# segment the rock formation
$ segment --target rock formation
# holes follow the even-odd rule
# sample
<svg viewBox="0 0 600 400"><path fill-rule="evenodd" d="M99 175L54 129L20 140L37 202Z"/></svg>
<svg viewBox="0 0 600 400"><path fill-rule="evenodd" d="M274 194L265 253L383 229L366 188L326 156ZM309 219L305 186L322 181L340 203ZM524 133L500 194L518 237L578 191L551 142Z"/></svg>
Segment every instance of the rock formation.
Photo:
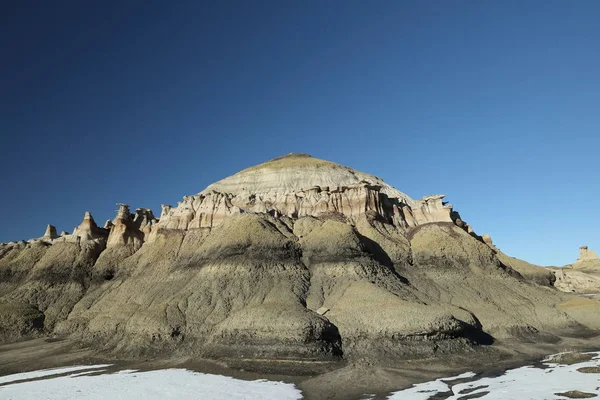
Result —
<svg viewBox="0 0 600 400"><path fill-rule="evenodd" d="M79 226L74 229L72 236L84 241L95 240L101 240L106 239L107 233L106 231L98 227L92 216L90 212L85 212L84 218L82 222Z"/></svg>
<svg viewBox="0 0 600 400"><path fill-rule="evenodd" d="M98 257L105 247L107 233L97 227L90 213L86 211L82 223L75 229L73 234L55 237L55 229L48 228L44 237L26 242L14 242L0 246L0 341L10 341L37 334L46 333L53 330L57 322L65 320L73 307L83 296L88 286L91 269Z"/></svg>
<svg viewBox="0 0 600 400"><path fill-rule="evenodd" d="M249 168L211 185L196 195L184 197L177 207L163 205L159 226L170 229L186 229L209 228L220 225L228 216L245 212L261 213L296 219L308 216L318 217L330 214L337 214L353 222L368 214L377 215L382 221L404 229L431 222L451 222L461 217L452 210L452 206L443 202L444 195L427 196L420 200L414 200L372 175L365 174L340 165L301 154L292 154ZM468 225L462 223L463 228L468 229Z"/></svg>
<svg viewBox="0 0 600 400"><path fill-rule="evenodd" d="M55 226L48 224L44 236L43 235L42 239L47 240L52 240L58 238L56 227L53 227Z"/></svg>
<svg viewBox="0 0 600 400"><path fill-rule="evenodd" d="M6 341L29 335L54 333L69 336L116 354L140 355L158 352L179 352L209 357L237 359L376 360L385 363L400 359L476 349L499 338L530 340L559 340L557 335L600 329L600 315L595 302L584 303L576 312L563 306L572 296L554 289L546 273L526 273L527 267L512 261L494 248L490 237L478 237L441 194L415 200L375 177L340 165L301 154L291 154L245 170L213 184L194 196L186 196L175 208L164 204L157 220L149 209L139 208L132 215L128 206L120 203L115 220L99 229L88 213L74 233L48 242L11 243L0 246L0 322L0 339Z"/></svg>
<svg viewBox="0 0 600 400"><path fill-rule="evenodd" d="M573 263L560 268L553 268L552 270L556 277L555 287L566 292L574 292L587 294L596 293L600 293L600 260L594 251L589 250L587 246L581 246L579 249L579 258Z"/></svg>
<svg viewBox="0 0 600 400"><path fill-rule="evenodd" d="M576 264L581 263L587 261L597 261L599 260L597 254L593 251L589 250L587 246L586 245L579 247L579 256L577 260L576 259Z"/></svg>

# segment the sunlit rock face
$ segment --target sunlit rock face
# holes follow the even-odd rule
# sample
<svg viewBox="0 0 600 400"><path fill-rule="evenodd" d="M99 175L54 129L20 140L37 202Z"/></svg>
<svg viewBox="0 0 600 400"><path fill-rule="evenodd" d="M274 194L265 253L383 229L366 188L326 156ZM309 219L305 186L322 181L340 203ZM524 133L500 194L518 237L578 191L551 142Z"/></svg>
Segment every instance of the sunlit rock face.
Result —
<svg viewBox="0 0 600 400"><path fill-rule="evenodd" d="M107 221L106 227L111 230L107 242L107 248L118 246L130 246L137 250L143 243L145 238L150 234L152 227L157 221L154 217L151 210L144 208L137 208L135 214L131 213L128 205L119 203L118 206L117 215L113 221Z"/></svg>
<svg viewBox="0 0 600 400"><path fill-rule="evenodd" d="M84 218L82 222L79 226L75 228L72 235L79 238L80 240L84 240L105 239L108 233L103 229L98 227L90 212L85 212Z"/></svg>
<svg viewBox="0 0 600 400"><path fill-rule="evenodd" d="M600 293L600 260L595 252L584 245L579 248L579 256L576 261L572 264L567 265L561 268L554 268L553 271L556 277L556 282L555 287L566 292L587 293Z"/></svg>
<svg viewBox="0 0 600 400"><path fill-rule="evenodd" d="M600 264L600 260L598 257L597 253L589 249L588 246L584 245L579 248L579 257L573 265L575 267L585 267L587 264L594 263Z"/></svg>
<svg viewBox="0 0 600 400"><path fill-rule="evenodd" d="M378 177L360 172L344 166L302 154L291 153L245 170L212 184L196 195L184 197L177 207L163 206L159 226L171 229L193 229L218 226L230 215L246 212L267 213L276 217L285 216L293 219L309 216L317 217L328 214L338 214L353 222L363 215L372 215L401 228L407 228L430 222L452 222L456 213L452 213L452 206L443 202L444 195L427 196L420 200L415 200L384 182Z"/></svg>

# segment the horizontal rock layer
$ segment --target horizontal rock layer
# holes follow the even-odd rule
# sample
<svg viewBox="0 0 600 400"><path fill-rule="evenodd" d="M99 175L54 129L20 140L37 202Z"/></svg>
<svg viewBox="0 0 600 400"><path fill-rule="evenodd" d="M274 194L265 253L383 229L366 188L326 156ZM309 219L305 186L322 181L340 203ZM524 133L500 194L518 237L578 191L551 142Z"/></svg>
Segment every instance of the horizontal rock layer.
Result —
<svg viewBox="0 0 600 400"><path fill-rule="evenodd" d="M184 197L177 207L163 206L159 226L171 229L194 229L217 226L228 216L245 212L264 213L292 218L338 214L352 221L363 215L374 215L397 227L408 228L431 222L451 222L459 216L452 212L452 206L442 202L444 195L427 196L420 200L414 200L372 175L365 174L339 165L300 154L292 154L248 169L209 186L197 195Z"/></svg>

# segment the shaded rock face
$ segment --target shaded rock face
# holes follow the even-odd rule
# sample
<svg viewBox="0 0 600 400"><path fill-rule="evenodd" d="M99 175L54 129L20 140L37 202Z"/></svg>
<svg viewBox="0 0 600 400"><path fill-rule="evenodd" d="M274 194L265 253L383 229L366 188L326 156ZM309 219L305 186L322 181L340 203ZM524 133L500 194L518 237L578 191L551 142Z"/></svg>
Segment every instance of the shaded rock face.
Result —
<svg viewBox="0 0 600 400"><path fill-rule="evenodd" d="M131 213L126 205L120 205L115 220L99 229L88 214L73 234L47 241L15 242L0 246L0 320L14 321L0 328L0 340L52 332L68 335L116 354L141 355L167 351L211 357L327 360L343 358L387 362L413 357L468 350L493 342L495 338L548 339L555 333L600 328L589 315L598 315L597 307L578 308L576 314L559 306L570 296L533 282L500 260L498 252L476 235L438 195L414 200L371 175L304 155L290 155L253 167L213 184L195 196L187 196L177 207L163 206L159 220L147 208ZM4 332L20 332L12 336Z"/></svg>
<svg viewBox="0 0 600 400"><path fill-rule="evenodd" d="M101 252L105 249L107 232L97 227L90 213L86 212L82 222L71 235L66 234L60 237L55 236L55 229L48 229L43 237L26 242L16 242L0 245L0 322L0 339L18 339L52 331L57 322L65 320L75 304L83 297L90 283L89 279L92 268Z"/></svg>

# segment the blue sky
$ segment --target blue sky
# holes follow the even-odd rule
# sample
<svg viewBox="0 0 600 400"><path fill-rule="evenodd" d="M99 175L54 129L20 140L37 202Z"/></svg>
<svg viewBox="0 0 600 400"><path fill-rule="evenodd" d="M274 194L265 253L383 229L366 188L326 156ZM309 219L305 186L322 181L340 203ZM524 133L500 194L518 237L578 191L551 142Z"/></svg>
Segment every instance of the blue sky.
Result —
<svg viewBox="0 0 600 400"><path fill-rule="evenodd" d="M374 174L415 198L441 192L479 233L488 233L507 254L545 265L561 265L574 261L581 244L600 251L599 170L600 116L600 3L595 1L399 1L209 2L15 2L3 4L0 14L0 169L2 173L0 242L41 236L48 222L70 232L90 210L99 223L114 216L117 201L158 211L161 203L176 204L183 195L197 193L212 182L250 166L290 152L304 152Z"/></svg>

